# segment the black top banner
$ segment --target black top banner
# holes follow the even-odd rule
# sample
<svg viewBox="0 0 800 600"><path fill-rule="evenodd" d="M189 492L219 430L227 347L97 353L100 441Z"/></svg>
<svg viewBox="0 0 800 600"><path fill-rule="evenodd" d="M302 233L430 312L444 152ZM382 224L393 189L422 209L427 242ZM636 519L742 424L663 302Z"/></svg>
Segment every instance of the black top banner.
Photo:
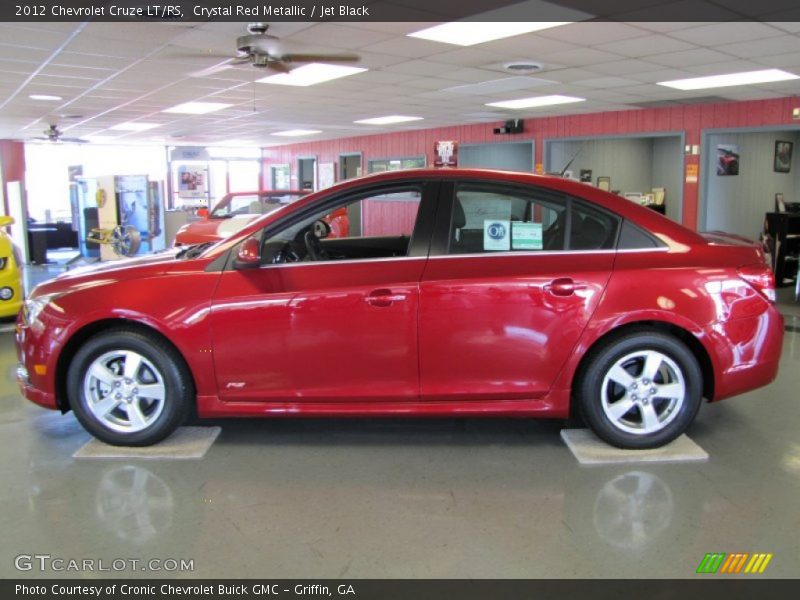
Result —
<svg viewBox="0 0 800 600"><path fill-rule="evenodd" d="M716 22L749 20L772 21L800 21L800 4L795 0L632 0L330 0L20 0L3 0L0 4L0 21L11 22L61 21L157 22L262 21L394 21L439 22L466 19L488 22L523 21L550 22L595 20L604 21L712 21Z"/></svg>

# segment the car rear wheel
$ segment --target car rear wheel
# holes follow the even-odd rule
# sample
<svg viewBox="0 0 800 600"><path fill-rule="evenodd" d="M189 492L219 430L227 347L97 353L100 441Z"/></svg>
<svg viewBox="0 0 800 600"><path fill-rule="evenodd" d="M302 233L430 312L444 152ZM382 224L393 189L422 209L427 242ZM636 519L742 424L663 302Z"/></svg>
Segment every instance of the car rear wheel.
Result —
<svg viewBox="0 0 800 600"><path fill-rule="evenodd" d="M157 443L169 435L187 418L194 400L193 386L187 368L174 349L155 337L136 330L114 329L92 337L78 350L70 366L67 378L67 388L70 405L84 428L97 438L109 444L125 446L144 446Z"/></svg>
<svg viewBox="0 0 800 600"><path fill-rule="evenodd" d="M695 357L686 345L672 336L655 332L636 332L617 339L604 346L590 358L576 389L581 414L594 432L605 441L620 448L643 449L665 445L680 436L694 420L702 400L702 373Z"/></svg>

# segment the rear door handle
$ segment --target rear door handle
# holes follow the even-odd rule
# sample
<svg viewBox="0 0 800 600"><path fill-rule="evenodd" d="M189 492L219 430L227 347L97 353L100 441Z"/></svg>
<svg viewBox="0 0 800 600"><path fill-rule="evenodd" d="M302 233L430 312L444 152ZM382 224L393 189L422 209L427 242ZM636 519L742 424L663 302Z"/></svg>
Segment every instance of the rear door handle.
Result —
<svg viewBox="0 0 800 600"><path fill-rule="evenodd" d="M407 299L407 295L403 293L394 293L389 289L377 289L370 292L365 298L365 302L373 306L380 307L386 307L390 306L395 302L405 301Z"/></svg>
<svg viewBox="0 0 800 600"><path fill-rule="evenodd" d="M544 286L544 290L555 296L564 297L573 295L576 290L581 290L586 288L586 285L582 283L577 283L571 278L566 277L564 278L557 278Z"/></svg>

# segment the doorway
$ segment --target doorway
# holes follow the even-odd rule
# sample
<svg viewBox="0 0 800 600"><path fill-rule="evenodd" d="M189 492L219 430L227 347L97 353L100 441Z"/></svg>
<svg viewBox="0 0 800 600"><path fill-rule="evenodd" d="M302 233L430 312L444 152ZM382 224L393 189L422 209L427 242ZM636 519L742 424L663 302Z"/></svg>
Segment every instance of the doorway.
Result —
<svg viewBox="0 0 800 600"><path fill-rule="evenodd" d="M653 133L554 139L544 141L544 170L549 173L559 173L565 170L565 175L598 187L605 185L608 189L638 203L646 204L679 224L682 220L684 145L683 132Z"/></svg>
<svg viewBox="0 0 800 600"><path fill-rule="evenodd" d="M316 157L300 157L298 160L298 173L297 180L299 189L311 191L316 190L317 184L316 161L317 161Z"/></svg>

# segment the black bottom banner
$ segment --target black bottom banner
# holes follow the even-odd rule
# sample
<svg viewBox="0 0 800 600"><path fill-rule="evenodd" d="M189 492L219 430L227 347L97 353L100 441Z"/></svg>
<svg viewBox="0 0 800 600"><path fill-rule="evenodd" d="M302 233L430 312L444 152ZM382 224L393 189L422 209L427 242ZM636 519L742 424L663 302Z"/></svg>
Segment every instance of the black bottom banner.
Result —
<svg viewBox="0 0 800 600"><path fill-rule="evenodd" d="M770 597L800 597L800 580L698 578L689 580L386 580L364 579L342 580L168 580L72 579L0 580L0 597L4 599L69 600L83 600L91 598L105 600L171 599L176 598L219 600L239 598L279 598L288 599L311 598L329 598L363 600L414 600L529 599L544 600L568 598L615 599L640 597L653 599L678 598L685 600L724 597L728 600L747 599L760 595Z"/></svg>

